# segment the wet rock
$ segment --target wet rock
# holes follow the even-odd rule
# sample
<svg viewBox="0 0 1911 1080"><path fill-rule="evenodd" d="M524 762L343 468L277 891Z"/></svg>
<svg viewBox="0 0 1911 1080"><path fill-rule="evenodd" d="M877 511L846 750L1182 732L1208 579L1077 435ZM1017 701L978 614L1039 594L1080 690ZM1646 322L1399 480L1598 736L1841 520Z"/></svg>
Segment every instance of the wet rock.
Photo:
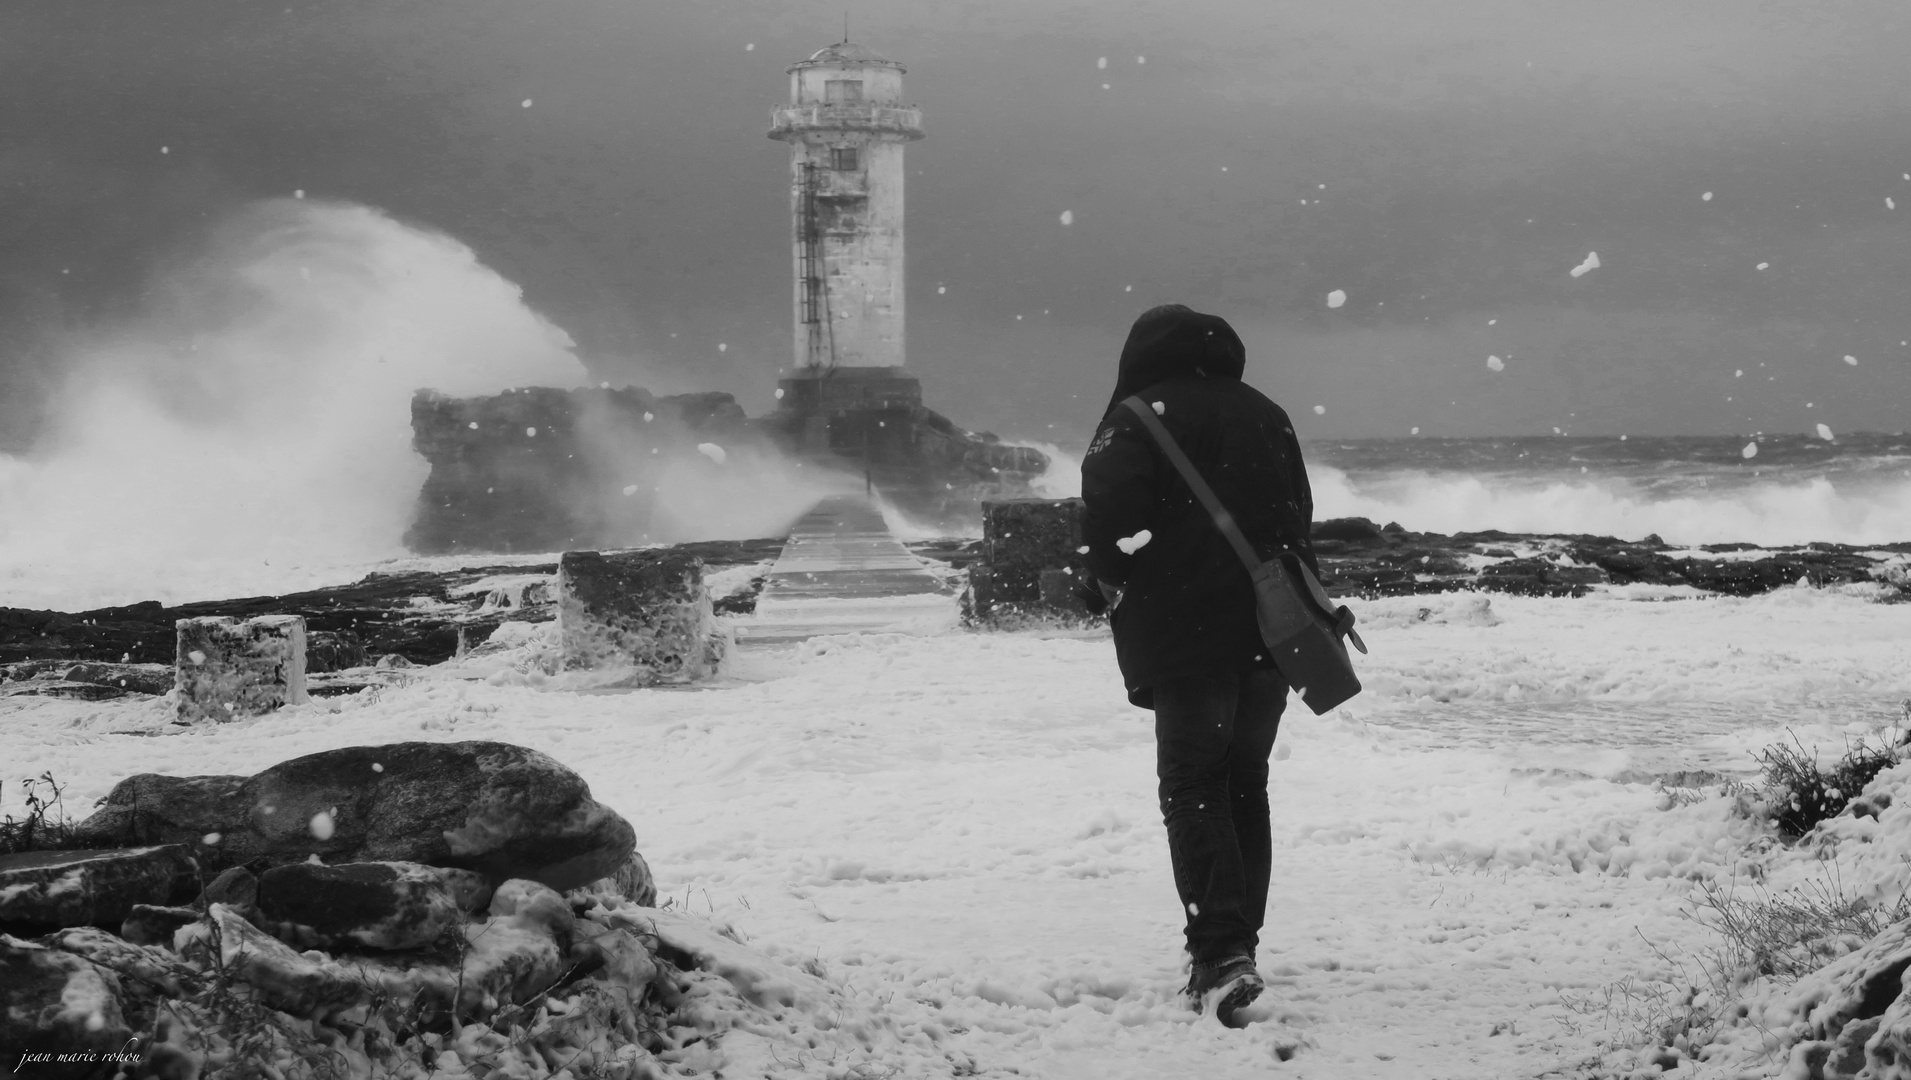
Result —
<svg viewBox="0 0 1911 1080"><path fill-rule="evenodd" d="M571 669L629 670L632 685L690 682L713 674L721 654L714 655L710 639L717 631L711 603L703 584L703 561L686 553L647 550L607 554L590 551L566 551L560 558L558 577L558 625L564 665Z"/></svg>
<svg viewBox="0 0 1911 1080"><path fill-rule="evenodd" d="M449 877L476 878L471 872L400 862L364 862L333 865L294 863L267 869L258 880L258 908L268 921L293 924L299 930L300 944L328 947L343 943L390 951L418 948L436 941L464 918L459 896L469 899L480 893L482 882L455 889Z"/></svg>
<svg viewBox="0 0 1911 1080"><path fill-rule="evenodd" d="M178 844L101 850L39 851L0 855L0 925L25 930L92 925L119 927L137 904L163 905L182 893L190 895L198 870L187 848Z"/></svg>
<svg viewBox="0 0 1911 1080"><path fill-rule="evenodd" d="M1485 590L1535 596L1583 596L1592 586L1606 581L1606 575L1597 567L1567 566L1555 560L1540 558L1511 559L1485 567L1480 574L1479 587Z"/></svg>
<svg viewBox="0 0 1911 1080"><path fill-rule="evenodd" d="M1601 584L1681 586L1724 595L1753 595L1805 582L1816 587L1873 582L1900 599L1911 598L1911 581L1885 561L1892 554L1911 550L1911 543L1862 548L1817 544L1781 549L1760 549L1744 544L1707 545L1701 554L1676 554L1654 536L1635 542L1596 536L1534 536L1491 531L1446 535L1382 528L1376 538L1359 538L1331 529L1341 539L1316 538L1324 585L1331 595L1369 597L1433 593L1472 589L1552 596L1578 596Z"/></svg>
<svg viewBox="0 0 1911 1080"><path fill-rule="evenodd" d="M273 711L283 706L301 704L306 700L306 625L298 615L269 615L248 619L214 616L178 620L176 672L179 719L181 723L223 722Z"/></svg>
<svg viewBox="0 0 1911 1080"><path fill-rule="evenodd" d="M518 876L567 890L616 872L634 848L634 832L622 817L590 797L588 786L573 772L542 753L500 742L465 742L349 747L291 759L251 777L169 777L145 773L119 782L96 813L75 827L76 842L118 843L123 836L144 843L191 843L208 872L243 865L269 866L302 861L315 854L328 863L395 861L474 870L494 882Z"/></svg>
<svg viewBox="0 0 1911 1080"><path fill-rule="evenodd" d="M177 929L198 921L204 914L196 908L190 907L135 904L119 928L119 937L133 944L170 947Z"/></svg>
<svg viewBox="0 0 1911 1080"><path fill-rule="evenodd" d="M8 1056L5 1067L27 1077L93 1078L111 1076L115 1068L99 1064L97 1056L119 1051L135 1038L121 1011L119 978L79 955L0 934L0 1046ZM93 1056L93 1061L59 1061L60 1055Z"/></svg>

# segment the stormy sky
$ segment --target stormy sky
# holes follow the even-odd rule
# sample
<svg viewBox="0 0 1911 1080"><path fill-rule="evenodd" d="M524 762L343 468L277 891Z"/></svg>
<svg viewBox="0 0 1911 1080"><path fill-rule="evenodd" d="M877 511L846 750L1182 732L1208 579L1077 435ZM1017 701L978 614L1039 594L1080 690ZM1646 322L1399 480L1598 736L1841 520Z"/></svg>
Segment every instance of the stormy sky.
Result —
<svg viewBox="0 0 1911 1080"><path fill-rule="evenodd" d="M745 3L740 0L414 0L405 4L186 0L139 4L10 0L0 23L0 447L24 445L71 336L130 317L217 226L258 199L290 195L364 204L465 242L572 336L593 376L665 389L724 388L761 413L790 354L786 148L763 135L790 63L839 38L846 8L853 38L903 63L929 137L908 149L909 350L931 405L969 427L1081 445L1105 403L1125 326L1147 305L1174 300L1227 316L1249 344L1251 380L1291 409L1305 436L1653 433L1903 429L1911 365L1911 9L1892 0L1335 2L1072 0ZM1568 273L1596 250L1599 269Z"/></svg>

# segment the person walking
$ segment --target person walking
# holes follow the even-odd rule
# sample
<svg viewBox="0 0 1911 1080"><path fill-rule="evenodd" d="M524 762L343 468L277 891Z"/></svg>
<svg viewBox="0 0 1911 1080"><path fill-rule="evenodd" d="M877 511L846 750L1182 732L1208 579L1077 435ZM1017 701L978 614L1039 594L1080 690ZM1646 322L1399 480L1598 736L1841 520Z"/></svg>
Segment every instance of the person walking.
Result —
<svg viewBox="0 0 1911 1080"><path fill-rule="evenodd" d="M1139 417L1122 402L1139 393L1208 483L1263 561L1290 550L1319 574L1309 538L1313 502L1296 435L1286 411L1242 380L1246 351L1226 320L1173 303L1148 310L1135 321L1122 350L1114 394L1082 464L1084 559L1093 578L1080 590L1093 611L1109 609L1117 658L1131 704L1155 711L1158 792L1185 929L1191 972L1184 992L1197 1012L1211 1009L1227 1027L1243 1026L1242 1012L1265 988L1255 958L1266 909L1272 861L1267 769L1288 689L1261 640L1253 585L1245 566Z"/></svg>

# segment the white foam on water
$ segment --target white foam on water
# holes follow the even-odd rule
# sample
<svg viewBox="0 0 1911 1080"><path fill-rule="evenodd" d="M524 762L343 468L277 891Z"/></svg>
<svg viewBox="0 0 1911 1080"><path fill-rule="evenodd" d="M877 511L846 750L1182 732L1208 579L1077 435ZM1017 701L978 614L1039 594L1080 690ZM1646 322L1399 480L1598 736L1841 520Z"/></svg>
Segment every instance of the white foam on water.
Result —
<svg viewBox="0 0 1911 1080"><path fill-rule="evenodd" d="M1822 542L1880 544L1911 540L1911 479L1838 484L1821 477L1760 482L1727 490L1671 496L1653 494L1623 480L1588 476L1519 482L1493 476L1403 470L1355 479L1329 465L1309 463L1317 519L1360 515L1381 523L1396 521L1410 530L1448 533L1494 529L1512 532L1607 535L1633 539L1656 533L1669 543L1688 544L1739 542L1782 545Z"/></svg>

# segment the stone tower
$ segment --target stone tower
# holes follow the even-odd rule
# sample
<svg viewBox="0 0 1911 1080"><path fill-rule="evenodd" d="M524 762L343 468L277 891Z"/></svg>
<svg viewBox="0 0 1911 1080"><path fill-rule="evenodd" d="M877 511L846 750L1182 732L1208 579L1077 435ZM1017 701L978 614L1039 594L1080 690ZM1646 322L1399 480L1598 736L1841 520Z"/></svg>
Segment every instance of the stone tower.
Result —
<svg viewBox="0 0 1911 1080"><path fill-rule="evenodd" d="M814 381L837 373L858 384L902 381L905 360L904 235L904 144L922 137L920 110L902 103L902 66L845 39L790 67L790 103L774 108L770 137L790 144L794 267L794 356L800 383L799 396L834 396Z"/></svg>

